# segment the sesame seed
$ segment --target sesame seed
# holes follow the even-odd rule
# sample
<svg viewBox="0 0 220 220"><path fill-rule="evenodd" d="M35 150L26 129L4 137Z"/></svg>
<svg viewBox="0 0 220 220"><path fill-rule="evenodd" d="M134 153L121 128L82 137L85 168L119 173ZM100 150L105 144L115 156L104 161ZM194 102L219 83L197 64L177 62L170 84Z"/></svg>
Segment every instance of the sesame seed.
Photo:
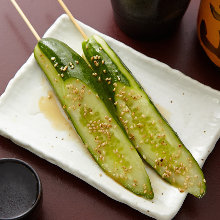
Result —
<svg viewBox="0 0 220 220"><path fill-rule="evenodd" d="M95 61L94 62L95 66L99 67L97 66L99 66L99 62Z"/></svg>
<svg viewBox="0 0 220 220"><path fill-rule="evenodd" d="M69 66L65 66L63 69L63 71L66 71L68 67Z"/></svg>
<svg viewBox="0 0 220 220"><path fill-rule="evenodd" d="M184 191L184 190L179 188L179 190L182 194Z"/></svg>

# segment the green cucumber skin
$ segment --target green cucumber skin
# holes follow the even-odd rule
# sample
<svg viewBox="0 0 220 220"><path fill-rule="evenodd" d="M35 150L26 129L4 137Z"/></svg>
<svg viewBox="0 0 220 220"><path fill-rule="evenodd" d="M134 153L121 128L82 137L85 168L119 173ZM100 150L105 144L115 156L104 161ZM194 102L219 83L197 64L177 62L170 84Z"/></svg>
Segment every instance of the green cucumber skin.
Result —
<svg viewBox="0 0 220 220"><path fill-rule="evenodd" d="M116 121L111 113L110 108L114 110L111 102L104 104L102 100L107 99L101 83L96 80L93 75L93 71L89 68L86 62L75 52L64 43L52 38L46 38L39 41L35 48L34 53L36 60L44 72L55 92L66 113L74 126L77 132L93 157L94 159L107 174L130 191L138 195L151 200L154 197L150 181L142 161L132 144L119 125L116 117ZM67 66L65 71L60 69ZM89 115L91 109L93 114ZM82 95L78 92L83 91ZM93 129L92 132L88 129ZM96 127L94 129L94 123Z"/></svg>
<svg viewBox="0 0 220 220"><path fill-rule="evenodd" d="M151 144L140 144L142 138L138 133L135 137L136 140L132 140L133 144L138 147L136 149L145 160L146 162L150 164L161 177L174 186L180 189L180 191L187 191L200 199L206 192L206 186L204 176L198 164L189 151L184 145L176 133L162 116L144 90L132 74L117 55L101 37L95 35L82 43L83 52L86 58L92 67L99 75L104 83L104 87L113 103L120 101L117 97L124 87L127 95L132 92L141 96L140 106L142 105L141 101L144 102L143 106L147 106L146 111L150 111L153 115L153 118L157 118L161 123L162 130L165 130L168 134L169 138L171 137L173 143L176 145L168 147L173 150L170 151L161 146L156 150L152 148ZM160 157L163 151L169 156L171 162L172 168L166 170L170 171L177 168L172 164L175 160L179 160L179 163L187 164L189 160L192 166L191 171L187 171L190 176L190 178L182 171L181 175L172 173L170 176L163 175L164 173L163 165L168 165L163 158L156 156L157 151ZM121 115L122 112L121 107L116 104L114 112L121 122L129 136L132 133L126 128L126 124L122 122L126 120ZM99 56L99 65L95 64L92 58ZM110 86L105 82L105 78L111 78L112 80ZM180 169L189 169L184 164ZM163 162L158 164L158 159L162 159ZM185 179L189 180L187 183L187 189L185 185L186 184ZM183 182L180 175L185 178ZM193 175L198 177L194 180ZM142 109L144 114L145 110L146 109ZM115 82L117 86L113 86ZM130 123L128 117L128 125ZM113 91L114 87L116 91ZM121 104L127 104L125 102ZM147 127L146 130L150 130ZM175 181L177 176L177 182Z"/></svg>
<svg viewBox="0 0 220 220"><path fill-rule="evenodd" d="M94 76L93 78L92 75L93 71L89 68L88 69L88 65L81 56L80 56L74 51L64 43L60 41L59 42L63 49L65 49L65 53L66 57L61 60L58 56L57 54L61 53L57 47L57 42L55 39L49 38L45 38L47 39L41 39L38 44L39 48L45 53L46 56L56 57L55 58L58 63L59 64L55 67L57 72L60 74L64 74L63 80L73 77L79 79L90 87L95 91L97 90L101 99L106 100L107 96L104 90L102 85L99 83L97 83L97 81ZM68 65L71 59L74 66L74 69L68 68L68 70L64 72L59 69L63 66ZM105 103L110 112L113 113L115 110L111 103L107 101ZM76 64L77 60L80 64L81 65ZM118 120L116 116L114 120ZM54 63L50 59L51 63L56 64ZM112 114L113 116L114 118L114 114Z"/></svg>

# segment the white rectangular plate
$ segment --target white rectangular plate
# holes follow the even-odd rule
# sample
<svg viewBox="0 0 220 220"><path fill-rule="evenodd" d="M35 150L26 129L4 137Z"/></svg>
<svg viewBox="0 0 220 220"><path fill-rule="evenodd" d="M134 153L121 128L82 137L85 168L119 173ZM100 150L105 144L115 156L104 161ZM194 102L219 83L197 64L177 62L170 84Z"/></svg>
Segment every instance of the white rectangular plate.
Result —
<svg viewBox="0 0 220 220"><path fill-rule="evenodd" d="M85 181L115 200L122 202L143 213L157 219L170 219L174 217L180 208L186 196L186 193L181 193L175 188L166 183L150 168L146 166L146 168L150 177L155 195L155 197L152 201L141 198L128 191L106 175L102 171L89 154L79 139L72 134L76 131L68 129L56 128L40 109L39 102L43 96L46 97L51 88L45 79L43 73L35 61L33 54L16 74L14 78L9 83L5 92L0 98L0 134L10 139L17 144L25 148ZM118 54L139 81L154 102L159 108L161 112L177 133L201 166L213 148L220 135L220 92L214 90L194 80L158 61L150 58L119 42L109 37L98 32L90 27L80 23L88 36L95 34L101 35ZM46 33L44 37L53 37L63 41L80 54L82 54L81 43L83 39L66 15L61 15Z"/></svg>

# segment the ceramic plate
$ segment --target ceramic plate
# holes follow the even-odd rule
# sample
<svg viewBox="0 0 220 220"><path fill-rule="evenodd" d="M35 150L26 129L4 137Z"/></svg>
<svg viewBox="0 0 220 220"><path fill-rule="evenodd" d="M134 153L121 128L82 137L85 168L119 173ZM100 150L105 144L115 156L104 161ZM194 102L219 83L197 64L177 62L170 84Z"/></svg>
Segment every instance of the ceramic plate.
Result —
<svg viewBox="0 0 220 220"><path fill-rule="evenodd" d="M43 73L35 61L32 55L16 74L14 78L9 83L5 92L0 98L0 134L10 139L17 144L65 170L90 184L110 197L127 205L145 214L158 219L169 219L173 218L180 208L186 196L186 193L181 193L175 188L165 182L150 168L146 166L146 168L151 180L155 195L152 201L141 198L128 191L105 174L94 161L83 145L68 121L65 117L62 110L57 102ZM201 166L213 148L220 135L220 92L214 90L192 79L162 63L154 59L147 57L122 43L98 32L90 27L80 23L88 36L95 34L101 35L118 54L124 62L130 69L150 96L161 112L177 133ZM44 37L53 37L65 42L76 51L82 55L81 43L83 39L66 15L62 15L49 29L46 33Z"/></svg>

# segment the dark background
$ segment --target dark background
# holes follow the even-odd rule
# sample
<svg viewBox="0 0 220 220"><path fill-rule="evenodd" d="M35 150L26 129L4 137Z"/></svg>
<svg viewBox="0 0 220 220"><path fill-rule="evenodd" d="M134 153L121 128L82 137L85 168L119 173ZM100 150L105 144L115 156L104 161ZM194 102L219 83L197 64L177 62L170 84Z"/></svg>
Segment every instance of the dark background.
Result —
<svg viewBox="0 0 220 220"><path fill-rule="evenodd" d="M65 0L65 2L76 18L99 31L125 43L148 56L155 58L163 62L206 85L210 86L215 89L220 90L220 71L209 60L199 45L196 34L196 21L200 0L192 0L186 13L180 25L174 34L168 38L154 42L135 40L122 33L115 23L111 6L110 0ZM131 219L150 219L150 218L124 205L109 198L86 183L44 160L14 144L10 141L0 136L0 158L15 157L23 160L31 164L38 173L41 179L43 187L43 199L42 208L39 212L39 219L49 219L53 220L72 219L103 219L108 220L112 219L116 220ZM23 64L31 54L36 43L35 39L11 4L9 0L1 0L0 11L0 94L3 93L9 81ZM213 151L208 158L203 168L205 176L207 180L207 194L200 200L188 195L181 209L174 219L193 219L197 220L208 219L220 219L220 214L219 210L220 202L220 140ZM44 33L63 12L56 0L16 0L19 4L41 37Z"/></svg>

